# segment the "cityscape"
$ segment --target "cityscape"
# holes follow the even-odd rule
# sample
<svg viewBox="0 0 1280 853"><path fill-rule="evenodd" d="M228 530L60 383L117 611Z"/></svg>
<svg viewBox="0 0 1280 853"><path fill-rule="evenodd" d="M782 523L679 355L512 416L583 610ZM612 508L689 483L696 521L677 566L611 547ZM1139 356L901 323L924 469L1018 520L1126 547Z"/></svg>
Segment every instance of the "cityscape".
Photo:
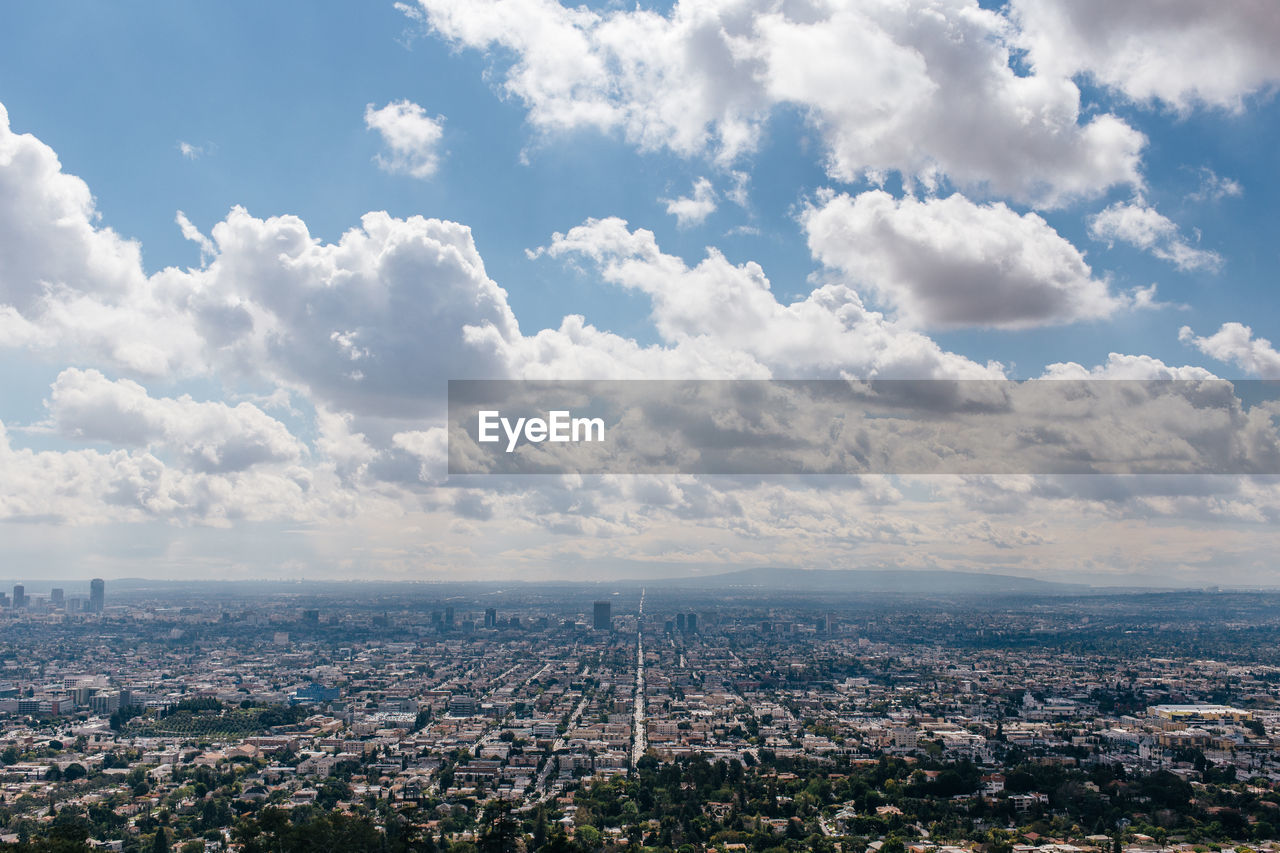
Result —
<svg viewBox="0 0 1280 853"><path fill-rule="evenodd" d="M260 2L5 2L0 20L0 853L1280 853L1280 0L275 0Z"/></svg>
<svg viewBox="0 0 1280 853"><path fill-rule="evenodd" d="M23 583L5 603L0 681L1 841L21 849L195 850L818 850L866 853L994 853L1272 849L1280 808L1280 592L1093 590L1010 592L905 593L877 589L870 572L860 588L815 594L799 583L767 589L731 574L705 582L594 584L177 583L92 580L87 597Z"/></svg>

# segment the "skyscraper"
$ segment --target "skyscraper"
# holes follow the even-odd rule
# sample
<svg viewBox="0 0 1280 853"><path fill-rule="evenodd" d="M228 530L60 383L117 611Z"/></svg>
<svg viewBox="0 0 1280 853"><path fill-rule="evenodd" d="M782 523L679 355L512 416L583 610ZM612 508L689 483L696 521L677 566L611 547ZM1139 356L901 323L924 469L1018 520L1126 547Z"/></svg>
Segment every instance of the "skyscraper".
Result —
<svg viewBox="0 0 1280 853"><path fill-rule="evenodd" d="M593 611L593 627L597 630L611 630L612 626L611 615L611 602L607 601L595 601Z"/></svg>
<svg viewBox="0 0 1280 853"><path fill-rule="evenodd" d="M25 589L23 585L18 584L13 587L13 609L19 609L24 608L26 604Z"/></svg>
<svg viewBox="0 0 1280 853"><path fill-rule="evenodd" d="M489 607L485 610L484 623L485 628L496 628L496 608Z"/></svg>
<svg viewBox="0 0 1280 853"><path fill-rule="evenodd" d="M682 613L678 613L676 616L676 627L679 632L684 632L686 627L686 616Z"/></svg>
<svg viewBox="0 0 1280 853"><path fill-rule="evenodd" d="M62 606L65 600L63 588L51 588L50 601L54 606Z"/></svg>
<svg viewBox="0 0 1280 853"><path fill-rule="evenodd" d="M99 578L91 579L90 590L90 604L89 611L99 613L103 612L105 601L105 583L103 579Z"/></svg>
<svg viewBox="0 0 1280 853"><path fill-rule="evenodd" d="M697 633L698 627L698 615L695 613L689 613L686 619L686 624L688 633Z"/></svg>

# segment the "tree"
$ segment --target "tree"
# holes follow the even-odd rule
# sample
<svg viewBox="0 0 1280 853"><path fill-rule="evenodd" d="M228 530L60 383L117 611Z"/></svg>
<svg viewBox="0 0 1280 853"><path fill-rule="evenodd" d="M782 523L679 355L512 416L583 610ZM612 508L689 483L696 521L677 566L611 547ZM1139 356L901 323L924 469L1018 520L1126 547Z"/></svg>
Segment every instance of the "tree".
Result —
<svg viewBox="0 0 1280 853"><path fill-rule="evenodd" d="M482 819L484 826L479 845L480 850L501 853L513 848L518 834L517 826L511 815L510 803L504 800L495 800L488 803L485 807Z"/></svg>
<svg viewBox="0 0 1280 853"><path fill-rule="evenodd" d="M595 826L585 825L577 829L576 836L582 847L587 850L595 850L599 848L601 839L601 833Z"/></svg>

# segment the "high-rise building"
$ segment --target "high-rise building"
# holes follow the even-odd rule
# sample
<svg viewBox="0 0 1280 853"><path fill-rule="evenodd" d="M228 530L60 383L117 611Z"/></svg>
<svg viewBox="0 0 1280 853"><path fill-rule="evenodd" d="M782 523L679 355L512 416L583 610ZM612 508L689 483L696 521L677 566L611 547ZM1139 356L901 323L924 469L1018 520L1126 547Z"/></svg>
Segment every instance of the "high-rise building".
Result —
<svg viewBox="0 0 1280 853"><path fill-rule="evenodd" d="M686 624L688 633L696 633L698 629L698 615L695 613L689 613L686 619Z"/></svg>
<svg viewBox="0 0 1280 853"><path fill-rule="evenodd" d="M306 624L312 626L319 626L319 616L320 614L318 609L307 609L302 611L302 621Z"/></svg>
<svg viewBox="0 0 1280 853"><path fill-rule="evenodd" d="M455 623L455 618L454 607L450 605L445 607L444 624L445 630L452 630Z"/></svg>
<svg viewBox="0 0 1280 853"><path fill-rule="evenodd" d="M24 585L18 584L13 587L13 603L12 605L14 609L20 609L25 607L27 603L25 593Z"/></svg>
<svg viewBox="0 0 1280 853"><path fill-rule="evenodd" d="M684 632L686 628L686 615L680 612L676 617L676 627L679 632Z"/></svg>
<svg viewBox="0 0 1280 853"><path fill-rule="evenodd" d="M495 628L497 623L496 608L490 607L485 610L484 623L484 628Z"/></svg>
<svg viewBox="0 0 1280 853"><path fill-rule="evenodd" d="M60 588L52 588L50 596L50 601L53 605L61 607L65 602L64 589Z"/></svg>
<svg viewBox="0 0 1280 853"><path fill-rule="evenodd" d="M105 603L105 583L103 579L99 578L91 579L90 590L90 604L89 611L99 613L103 612Z"/></svg>
<svg viewBox="0 0 1280 853"><path fill-rule="evenodd" d="M607 601L595 601L593 611L593 627L597 630L611 630L612 626L611 611L611 602Z"/></svg>

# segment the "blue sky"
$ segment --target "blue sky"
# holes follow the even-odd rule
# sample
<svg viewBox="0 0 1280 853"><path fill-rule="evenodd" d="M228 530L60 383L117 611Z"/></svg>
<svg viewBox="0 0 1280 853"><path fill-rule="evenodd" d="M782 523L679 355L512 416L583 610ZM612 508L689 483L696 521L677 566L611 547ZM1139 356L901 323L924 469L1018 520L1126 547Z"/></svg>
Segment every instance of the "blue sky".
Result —
<svg viewBox="0 0 1280 853"><path fill-rule="evenodd" d="M793 540L795 528L742 522L768 505L809 506L811 495L719 495L687 522L701 484L661 507L646 504L633 486L569 498L530 494L463 496L439 485L431 434L440 425L423 403L456 369L489 375L1042 375L1074 362L1081 376L1280 376L1275 296L1280 64L1272 56L1280 12L1179 2L1136 15L1094 1L593 4L589 12L542 1L379 3L23 3L0 33L0 98L17 151L47 151L89 188L92 208L65 207L95 250L70 274L49 258L80 252L18 199L64 198L27 160L9 162L5 186L26 187L0 219L0 298L25 325L0 325L0 419L15 466L78 471L74 501L16 485L2 509L23 545L20 563L37 561L39 541L65 525L100 533L83 552L58 549L58 572L87 559L133 574L193 571L189 558L150 556L129 572L118 529L145 532L147 542L200 540L227 571L452 577L456 572L560 573L561 566L632 546L657 574L778 562L822 565L991 566L992 551L917 558L930 536L906 537L896 552L886 531L935 523L941 505L973 499L966 487L900 488L878 529L857 532L865 488ZM301 220L316 246L336 244L370 210L404 224L403 240L456 239L424 234L412 217L468 227L482 263L459 282L414 254L379 275L405 275L403 298L422 310L424 345L395 325L396 312L361 310L351 294L328 305L285 305L283 292L348 287L346 273L267 270L255 240L282 239L275 216ZM1203 552L1174 573L1198 581L1207 566L1239 565L1241 581L1258 579L1262 530L1280 506L1269 490L1238 484L1212 499L1239 545L1216 547L1205 507L1140 499L1072 506L1066 530L1104 518L1117 542L1132 525L1176 524ZM1012 568L1047 575L1160 577L1161 555L1045 548ZM399 153L437 164L415 176L365 112L407 102L439 137ZM883 316L860 320L827 343L812 292ZM323 532L257 563L244 543L284 527ZM994 522L1040 530L1052 505L994 520L968 503L975 530ZM740 327L716 322L700 287L747 312ZM233 471L220 454L237 441L261 451L261 461ZM682 222L667 208L709 187L709 209ZM497 330L496 350L470 351L463 325ZM178 211L217 245L204 252L174 221ZM136 240L141 267L101 265ZM751 295L751 263L768 276L773 300ZM40 305L22 300L52 280L68 288ZM397 242L349 250L371 265ZM561 324L573 314L599 333L588 339ZM305 508L281 485L307 479Z"/></svg>

